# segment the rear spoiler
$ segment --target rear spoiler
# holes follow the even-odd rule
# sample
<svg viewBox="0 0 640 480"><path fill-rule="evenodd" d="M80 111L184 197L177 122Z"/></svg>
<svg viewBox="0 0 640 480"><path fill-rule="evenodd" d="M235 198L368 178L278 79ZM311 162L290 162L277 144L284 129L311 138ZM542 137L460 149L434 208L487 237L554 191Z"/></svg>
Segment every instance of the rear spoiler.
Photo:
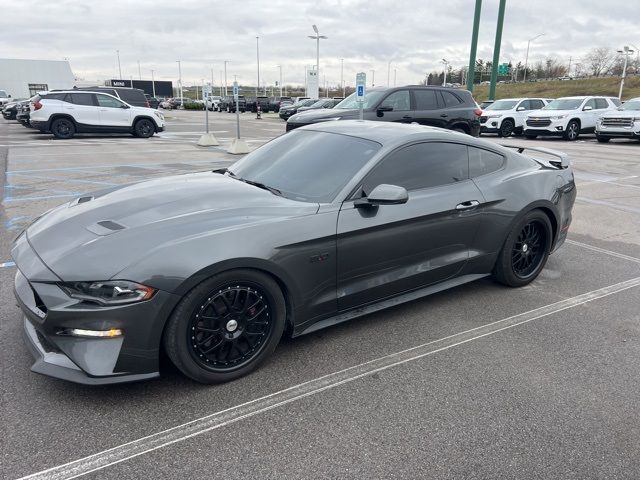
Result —
<svg viewBox="0 0 640 480"><path fill-rule="evenodd" d="M557 168L562 169L568 168L571 164L569 156L565 153L541 147L527 147L523 146L509 145L501 144L501 146L517 150L519 154L524 154L533 158L539 161L546 161L550 164ZM537 159L532 155L524 153L526 151L539 152L556 158L559 160L545 160L537 158Z"/></svg>

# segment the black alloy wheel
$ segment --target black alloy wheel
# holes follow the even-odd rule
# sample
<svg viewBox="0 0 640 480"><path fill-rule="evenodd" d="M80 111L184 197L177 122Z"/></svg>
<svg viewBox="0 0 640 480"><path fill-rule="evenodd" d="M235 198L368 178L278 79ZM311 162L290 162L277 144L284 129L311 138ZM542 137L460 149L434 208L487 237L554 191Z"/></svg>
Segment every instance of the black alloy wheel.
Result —
<svg viewBox="0 0 640 480"><path fill-rule="evenodd" d="M155 133L155 129L153 125L150 120L145 119L141 119L136 122L134 130L135 130L135 135L142 138L149 138Z"/></svg>
<svg viewBox="0 0 640 480"><path fill-rule="evenodd" d="M51 131L55 138L62 139L69 139L74 136L76 131L74 123L70 120L66 118L60 118L54 120L51 125Z"/></svg>
<svg viewBox="0 0 640 480"><path fill-rule="evenodd" d="M259 366L275 349L284 331L286 319L286 308L283 294L278 284L268 275L258 271L240 269L224 272L209 278L192 289L179 303L169 320L163 336L164 347L170 359L185 375L199 382L209 384L229 381L247 374Z"/></svg>
<svg viewBox="0 0 640 480"><path fill-rule="evenodd" d="M502 123L499 130L499 136L504 137L509 137L514 131L515 125L513 121L509 119L505 119Z"/></svg>
<svg viewBox="0 0 640 480"><path fill-rule="evenodd" d="M492 276L499 282L510 287L520 287L526 285L535 279L545 266L553 241L552 225L549 218L542 210L533 210L524 215L520 221L516 223L508 235L500 252L497 257Z"/></svg>

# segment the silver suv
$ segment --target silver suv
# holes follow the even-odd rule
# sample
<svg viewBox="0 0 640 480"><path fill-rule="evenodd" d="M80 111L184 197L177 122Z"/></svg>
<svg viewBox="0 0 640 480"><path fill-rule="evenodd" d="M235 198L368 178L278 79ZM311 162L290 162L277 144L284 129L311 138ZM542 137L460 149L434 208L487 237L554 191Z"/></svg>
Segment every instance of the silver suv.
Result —
<svg viewBox="0 0 640 480"><path fill-rule="evenodd" d="M627 101L615 111L609 111L598 118L595 131L598 142L604 143L608 142L611 138L630 138L640 140L640 96Z"/></svg>

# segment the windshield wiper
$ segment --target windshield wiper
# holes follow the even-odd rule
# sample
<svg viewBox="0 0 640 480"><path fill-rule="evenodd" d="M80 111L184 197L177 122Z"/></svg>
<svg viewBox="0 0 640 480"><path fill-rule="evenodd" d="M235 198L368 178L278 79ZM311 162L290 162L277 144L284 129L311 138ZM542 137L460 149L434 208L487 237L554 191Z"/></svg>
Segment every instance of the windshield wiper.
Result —
<svg viewBox="0 0 640 480"><path fill-rule="evenodd" d="M227 168L217 169L212 171L215 173L224 174L228 174L232 178L257 187L268 191L278 196L283 196L281 191L273 187L268 186L260 182L255 181L242 178L237 176L237 175Z"/></svg>

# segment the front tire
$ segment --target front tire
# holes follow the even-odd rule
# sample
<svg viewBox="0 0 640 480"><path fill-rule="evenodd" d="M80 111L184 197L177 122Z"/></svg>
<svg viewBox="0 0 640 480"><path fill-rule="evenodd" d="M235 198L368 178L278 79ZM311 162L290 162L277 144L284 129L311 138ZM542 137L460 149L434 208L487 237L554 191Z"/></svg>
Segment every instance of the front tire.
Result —
<svg viewBox="0 0 640 480"><path fill-rule="evenodd" d="M58 118L53 121L51 125L50 129L55 138L60 139L72 139L76 132L75 124L70 120L66 118Z"/></svg>
<svg viewBox="0 0 640 480"><path fill-rule="evenodd" d="M608 143L610 140L610 138L597 135L596 134L596 138L599 143Z"/></svg>
<svg viewBox="0 0 640 480"><path fill-rule="evenodd" d="M169 320L164 336L164 343L167 354L178 369L193 380L207 384L226 382L244 376L258 367L275 349L284 331L286 314L284 297L277 283L266 274L251 270L239 269L225 272L209 278L192 289L180 302Z"/></svg>
<svg viewBox="0 0 640 480"><path fill-rule="evenodd" d="M525 215L513 228L507 237L495 265L493 273L495 279L502 284L512 287L520 287L528 284L534 280L543 269L548 258L553 238L551 224L547 215L539 210L533 210Z"/></svg>
<svg viewBox="0 0 640 480"><path fill-rule="evenodd" d="M580 131L580 127L579 123L575 120L571 120L568 124L563 135L564 140L573 141L577 140Z"/></svg>
<svg viewBox="0 0 640 480"><path fill-rule="evenodd" d="M509 119L505 119L502 123L498 132L499 136L502 137L509 137L514 131L515 125L513 121Z"/></svg>
<svg viewBox="0 0 640 480"><path fill-rule="evenodd" d="M134 132L135 136L142 138L148 138L152 136L155 132L155 128L151 121L147 119L141 119L136 122L134 128Z"/></svg>

